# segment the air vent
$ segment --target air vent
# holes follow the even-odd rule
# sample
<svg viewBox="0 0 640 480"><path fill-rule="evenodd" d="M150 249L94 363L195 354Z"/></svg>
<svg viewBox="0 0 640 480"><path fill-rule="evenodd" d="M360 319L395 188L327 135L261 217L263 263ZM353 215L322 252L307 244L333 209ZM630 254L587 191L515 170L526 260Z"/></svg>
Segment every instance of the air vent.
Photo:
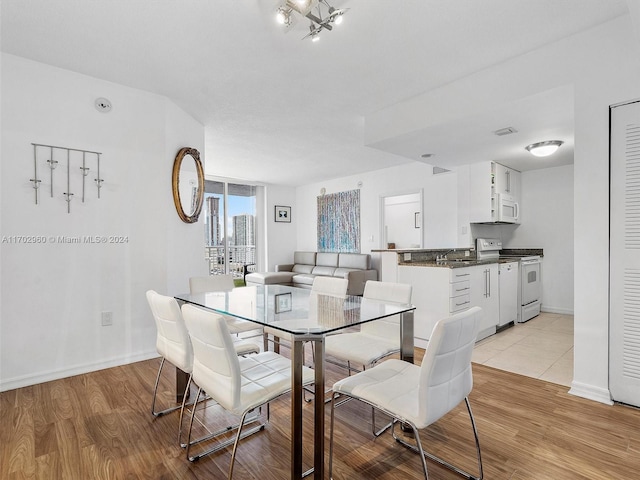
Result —
<svg viewBox="0 0 640 480"><path fill-rule="evenodd" d="M516 129L512 127L507 127L494 131L493 133L498 136L502 136L517 133Z"/></svg>

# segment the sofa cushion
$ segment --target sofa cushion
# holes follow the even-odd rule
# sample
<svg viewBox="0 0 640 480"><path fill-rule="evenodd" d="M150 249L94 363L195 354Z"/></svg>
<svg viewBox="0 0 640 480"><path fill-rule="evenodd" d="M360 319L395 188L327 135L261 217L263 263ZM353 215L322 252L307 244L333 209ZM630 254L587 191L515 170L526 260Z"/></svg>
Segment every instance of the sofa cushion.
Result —
<svg viewBox="0 0 640 480"><path fill-rule="evenodd" d="M312 266L316 264L316 252L311 252L295 251L294 254L294 264L312 265Z"/></svg>
<svg viewBox="0 0 640 480"><path fill-rule="evenodd" d="M302 274L309 274L313 271L314 265L302 264L298 264L296 263L293 267L292 272Z"/></svg>
<svg viewBox="0 0 640 480"><path fill-rule="evenodd" d="M357 271L361 271L359 269L351 268L336 268L333 274L334 277L345 278L349 272Z"/></svg>
<svg viewBox="0 0 640 480"><path fill-rule="evenodd" d="M317 266L313 268L312 273L313 275L328 276L334 276L334 271L335 273L336 268L332 266Z"/></svg>
<svg viewBox="0 0 640 480"><path fill-rule="evenodd" d="M320 266L325 266L334 267L334 268L338 267L338 261L339 253L329 253L323 252L321 253L317 253L315 265Z"/></svg>
<svg viewBox="0 0 640 480"><path fill-rule="evenodd" d="M296 285L308 286L311 287L316 276L311 274L297 274L293 276L293 284Z"/></svg>
<svg viewBox="0 0 640 480"><path fill-rule="evenodd" d="M362 270L366 270L370 269L370 256L367 254L356 254L340 253L339 258L338 267L345 268L357 269Z"/></svg>
<svg viewBox="0 0 640 480"><path fill-rule="evenodd" d="M294 274L291 272L255 272L246 275L245 280L245 284L261 284L265 285L278 284L289 284L292 282L292 278Z"/></svg>

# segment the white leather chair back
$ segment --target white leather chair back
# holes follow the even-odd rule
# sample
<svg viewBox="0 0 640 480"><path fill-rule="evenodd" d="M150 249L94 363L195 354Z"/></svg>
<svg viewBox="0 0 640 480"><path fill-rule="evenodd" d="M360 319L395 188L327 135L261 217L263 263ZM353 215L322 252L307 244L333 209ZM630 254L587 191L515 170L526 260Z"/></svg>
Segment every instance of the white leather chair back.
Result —
<svg viewBox="0 0 640 480"><path fill-rule="evenodd" d="M192 277L189 279L190 293L194 294L218 291L229 291L233 290L234 286L233 276L229 274L224 274L222 275L214 275L199 277Z"/></svg>
<svg viewBox="0 0 640 480"><path fill-rule="evenodd" d="M407 304L411 303L412 289L412 285L389 282L373 281L371 280L366 282L363 295L363 298L367 298L387 302ZM385 318L379 320L366 323L361 326L361 332L380 337L390 339L397 339L399 344L399 324L400 318L398 314L394 316Z"/></svg>
<svg viewBox="0 0 640 480"><path fill-rule="evenodd" d="M421 374L419 389L419 416L426 426L436 421L465 399L471 391L473 385L471 361L473 348L476 341L480 316L483 310L479 307L474 307L468 310L438 321L434 327L421 364Z"/></svg>
<svg viewBox="0 0 640 480"><path fill-rule="evenodd" d="M182 308L183 314L194 350L193 373L193 381L205 391L224 408L236 413L240 404L241 374L239 360L225 320L223 317L213 312L204 310L186 303Z"/></svg>
<svg viewBox="0 0 640 480"><path fill-rule="evenodd" d="M193 361L193 352L190 338L177 302L175 298L159 294L152 290L146 291L146 296L156 324L157 330L157 337L156 346L158 353L174 365L187 373L191 373Z"/></svg>
<svg viewBox="0 0 640 480"><path fill-rule="evenodd" d="M314 278L312 286L312 291L319 294L339 296L345 296L348 288L348 280L343 278L323 276L318 276Z"/></svg>

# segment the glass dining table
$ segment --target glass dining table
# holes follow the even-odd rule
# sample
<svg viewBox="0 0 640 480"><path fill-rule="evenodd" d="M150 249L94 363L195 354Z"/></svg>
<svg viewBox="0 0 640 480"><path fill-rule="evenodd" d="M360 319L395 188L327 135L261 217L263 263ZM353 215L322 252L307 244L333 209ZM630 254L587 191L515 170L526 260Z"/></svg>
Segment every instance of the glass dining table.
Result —
<svg viewBox="0 0 640 480"><path fill-rule="evenodd" d="M302 429L303 399L302 370L304 359L304 342L312 342L314 354L314 392L325 392L325 337L350 327L400 314L400 358L413 364L414 356L413 315L415 308L412 304L389 303L356 296L336 296L314 293L310 290L280 285L260 285L236 288L231 291L176 295L176 299L180 302L193 304L218 313L242 319L285 332L291 335L292 388L291 401L291 479L300 479L312 473L315 480L324 479L325 401L314 401L314 457L313 470L303 471Z"/></svg>

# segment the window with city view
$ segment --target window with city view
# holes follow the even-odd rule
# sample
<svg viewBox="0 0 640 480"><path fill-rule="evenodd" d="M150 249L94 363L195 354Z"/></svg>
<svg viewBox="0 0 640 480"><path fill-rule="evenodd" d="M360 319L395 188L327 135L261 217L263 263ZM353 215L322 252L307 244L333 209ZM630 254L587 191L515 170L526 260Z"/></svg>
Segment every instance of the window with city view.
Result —
<svg viewBox="0 0 640 480"><path fill-rule="evenodd" d="M247 269L254 265L256 260L256 186L209 180L205 180L204 216L205 232L205 255L209 262L210 275L229 273L238 278L242 278Z"/></svg>

